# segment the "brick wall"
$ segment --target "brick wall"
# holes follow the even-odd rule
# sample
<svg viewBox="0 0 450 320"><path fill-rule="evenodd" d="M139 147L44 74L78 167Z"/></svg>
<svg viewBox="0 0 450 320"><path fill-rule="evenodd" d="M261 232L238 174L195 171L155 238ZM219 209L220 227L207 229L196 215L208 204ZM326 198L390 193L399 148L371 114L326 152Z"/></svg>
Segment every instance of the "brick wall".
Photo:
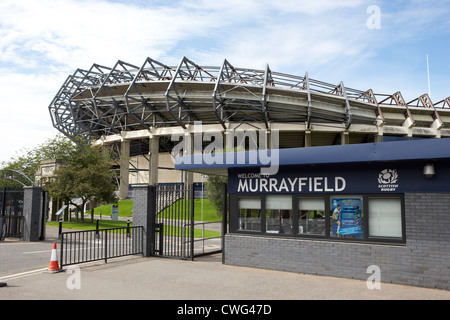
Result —
<svg viewBox="0 0 450 320"><path fill-rule="evenodd" d="M313 240L229 234L225 237L225 264L303 273L366 280L371 274L367 273L367 268L371 265L379 265L381 272L381 282L444 289L450 290L450 194L418 194L405 194L405 211L406 245L384 245L357 243L348 243L324 240Z"/></svg>

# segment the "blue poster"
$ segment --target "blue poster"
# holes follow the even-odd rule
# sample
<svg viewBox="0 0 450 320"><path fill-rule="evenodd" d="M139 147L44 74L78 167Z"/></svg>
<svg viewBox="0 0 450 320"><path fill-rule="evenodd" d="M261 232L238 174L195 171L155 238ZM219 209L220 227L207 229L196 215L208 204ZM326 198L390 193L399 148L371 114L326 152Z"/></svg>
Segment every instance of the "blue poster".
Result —
<svg viewBox="0 0 450 320"><path fill-rule="evenodd" d="M361 199L357 198L348 198L336 199L332 199L331 231L331 236L351 236L357 238L363 237L362 222L362 210Z"/></svg>

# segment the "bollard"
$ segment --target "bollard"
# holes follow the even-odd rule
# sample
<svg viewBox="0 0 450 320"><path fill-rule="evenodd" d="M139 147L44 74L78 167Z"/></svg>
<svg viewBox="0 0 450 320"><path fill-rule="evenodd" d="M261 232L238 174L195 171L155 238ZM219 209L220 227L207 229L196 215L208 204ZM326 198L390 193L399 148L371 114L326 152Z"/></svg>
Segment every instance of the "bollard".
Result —
<svg viewBox="0 0 450 320"><path fill-rule="evenodd" d="M62 223L63 223L61 219L59 221L58 239L61 239L62 229Z"/></svg>
<svg viewBox="0 0 450 320"><path fill-rule="evenodd" d="M127 232L126 230L127 234L127 237L131 237L130 230L130 225L129 227L130 223L130 220L127 220Z"/></svg>
<svg viewBox="0 0 450 320"><path fill-rule="evenodd" d="M99 236L99 219L97 219L96 222L96 237L97 239L101 238Z"/></svg>

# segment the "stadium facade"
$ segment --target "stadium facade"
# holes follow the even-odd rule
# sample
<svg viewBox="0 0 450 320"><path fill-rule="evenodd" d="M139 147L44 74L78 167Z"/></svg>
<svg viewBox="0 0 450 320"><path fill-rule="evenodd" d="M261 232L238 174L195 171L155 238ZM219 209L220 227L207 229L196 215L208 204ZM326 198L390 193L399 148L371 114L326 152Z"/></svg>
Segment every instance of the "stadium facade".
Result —
<svg viewBox="0 0 450 320"><path fill-rule="evenodd" d="M331 84L309 78L308 74L297 76L274 72L267 66L260 70L233 67L226 59L220 67L200 66L184 57L178 66L168 66L148 58L140 67L120 60L112 68L95 64L88 70L79 69L66 80L49 107L53 126L68 136L81 135L96 139L97 143L116 148L120 153L120 197L127 197L129 183L192 183L200 173L228 176L230 199L230 231L225 237L225 263L297 272L365 279L373 266L382 271L381 281L450 289L450 185L450 134L450 97L433 103L427 93L407 102L400 92L384 94L348 88L343 83ZM230 161L226 152L208 163L203 152L215 142L233 141L225 149L230 151L237 132L245 132L233 155L244 154L244 161ZM267 164L258 159L251 161L253 141L259 149L277 150L277 170L271 174L262 173ZM179 163L175 166L171 153L179 144L180 139L184 142Z"/></svg>

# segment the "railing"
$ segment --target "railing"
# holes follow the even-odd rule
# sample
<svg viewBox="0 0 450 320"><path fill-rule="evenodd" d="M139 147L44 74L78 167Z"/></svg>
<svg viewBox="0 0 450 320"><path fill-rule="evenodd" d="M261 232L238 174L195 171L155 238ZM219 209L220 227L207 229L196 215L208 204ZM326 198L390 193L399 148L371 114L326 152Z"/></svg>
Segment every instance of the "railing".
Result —
<svg viewBox="0 0 450 320"><path fill-rule="evenodd" d="M128 227L68 232L62 232L60 242L60 267L76 264L101 260L107 261L108 259L132 255L143 254L143 226Z"/></svg>
<svg viewBox="0 0 450 320"><path fill-rule="evenodd" d="M222 225L223 221L221 219L220 221L200 222L196 222L191 224L193 229L196 226L201 225L202 234L202 238L196 238L191 241L193 247L192 251L194 255L194 257L208 254L212 254L222 252L221 240L223 236L222 233ZM217 229L216 231L220 232L220 236L215 236L205 237L205 231L214 231L212 230L205 230L205 225L213 225L215 224L219 224L219 226L211 229ZM205 241L208 241L207 247L205 251ZM199 242L202 245L194 245Z"/></svg>

